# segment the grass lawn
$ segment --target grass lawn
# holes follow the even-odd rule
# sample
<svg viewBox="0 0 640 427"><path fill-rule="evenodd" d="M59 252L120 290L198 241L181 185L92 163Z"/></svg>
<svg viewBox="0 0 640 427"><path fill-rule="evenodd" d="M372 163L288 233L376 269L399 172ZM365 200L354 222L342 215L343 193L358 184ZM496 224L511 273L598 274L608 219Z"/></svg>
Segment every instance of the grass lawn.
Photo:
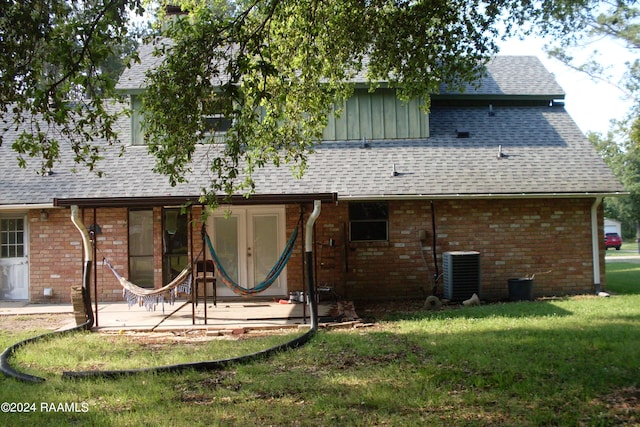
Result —
<svg viewBox="0 0 640 427"><path fill-rule="evenodd" d="M60 375L64 370L113 369L215 359L256 351L290 339L291 334L236 340L220 340L168 346L150 342L132 342L124 336L80 333L26 346L13 358L13 366L48 379L44 384L26 384L0 377L0 402L28 403L31 413L0 413L0 426L56 425L136 426L140 425L309 426L423 426L427 425L594 426L640 425L640 351L640 264L618 262L607 265L609 299L590 296L481 306L437 312L399 314L380 322L376 327L349 330L321 331L308 345L267 360L208 373L148 374L112 379L61 380ZM14 333L0 332L1 349L37 331Z"/></svg>
<svg viewBox="0 0 640 427"><path fill-rule="evenodd" d="M639 245L635 242L623 241L620 250L615 250L615 248L611 248L606 250L605 254L606 258L613 257L628 256L632 255L635 256L640 256Z"/></svg>

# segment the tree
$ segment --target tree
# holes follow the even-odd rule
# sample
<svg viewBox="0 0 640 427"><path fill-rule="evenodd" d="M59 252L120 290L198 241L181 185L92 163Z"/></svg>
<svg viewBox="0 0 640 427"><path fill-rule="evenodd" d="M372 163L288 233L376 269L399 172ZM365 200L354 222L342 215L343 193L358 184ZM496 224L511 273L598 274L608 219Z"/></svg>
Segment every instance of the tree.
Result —
<svg viewBox="0 0 640 427"><path fill-rule="evenodd" d="M623 224L623 234L627 236L631 233L638 233L637 229L640 217L640 149L637 143L632 143L628 140L620 143L615 132L611 131L605 136L593 132L588 135L591 142L629 193L627 197L606 198L604 203L605 217L621 220Z"/></svg>
<svg viewBox="0 0 640 427"><path fill-rule="evenodd" d="M210 196L221 191L228 194L240 191L252 192L252 171L268 163L292 165L296 174L304 173L307 157L321 136L333 107L341 105L353 89L352 78L363 72L373 88L382 81L397 89L398 97L404 100L421 96L428 110L430 94L438 92L442 85L458 88L478 77L484 64L496 51L498 38L519 31L525 23L548 32L564 32L580 18L585 2L528 2L510 1L485 3L473 0L406 1L302 0L246 0L233 3L204 1L179 2L186 14L169 26L166 34L172 42L159 45L158 51L166 60L148 74L148 88L143 100L146 136L151 151L157 158L156 170L169 176L172 183L180 182L188 171L194 148L205 139L207 124L203 117L221 113L234 123L226 134L224 149L214 154L210 166L215 178L210 189L202 189Z"/></svg>
<svg viewBox="0 0 640 427"><path fill-rule="evenodd" d="M484 64L496 51L499 38L536 30L546 33L562 34L579 25L594 2L587 0L542 1L416 0L183 0L174 2L184 14L166 25L164 36L156 46L164 61L148 74L148 87L143 99L145 135L151 152L157 157L156 170L167 175L174 185L185 179L196 145L206 140L208 115L221 114L233 123L209 167L216 178L205 193L252 191L251 172L267 163L290 164L298 175L304 172L307 157L319 139L333 109L349 96L354 87L349 83L355 75L362 73L374 87L382 82L396 89L400 99L421 97L427 110L430 96L445 85L455 88L478 77ZM27 124L31 126L13 147L21 156L41 156L44 168L51 167L59 156L59 142L48 136L31 117L41 115L47 125L61 126L62 134L72 139L77 161L94 167L102 148L91 141L95 138L117 141L112 128L114 117L102 99L113 95L114 81L98 71L98 66L126 36L127 9L140 9L139 0L93 0L89 2L42 0L26 4L3 0L6 12L0 22L0 37L7 42L0 65L2 113L13 112L12 125Z"/></svg>
<svg viewBox="0 0 640 427"><path fill-rule="evenodd" d="M640 8L635 0L625 0L627 1L604 2L597 8L590 9L589 13L585 13L576 28L567 36L546 48L549 54L571 68L585 73L595 79L604 81L618 88L627 96L633 99L636 105L640 102L640 59L637 54L640 49ZM583 52L590 50L591 43L603 38L618 41L627 48L631 60L626 62L627 71L621 81L615 81L608 72L608 64L602 60L601 53L593 48L585 61L580 61L575 58L572 52L579 50ZM634 113L638 113L636 107Z"/></svg>
<svg viewBox="0 0 640 427"><path fill-rule="evenodd" d="M583 16L581 23L571 37L565 38L555 45L548 47L548 54L574 69L585 73L595 79L604 81L618 88L622 93L633 101L633 105L627 116L614 121L608 135L590 134L589 138L630 194L627 198L605 198L605 214L635 226L637 235L640 239L640 55L640 8L634 0L629 1L604 2L602 6ZM577 49L586 50L592 40L607 38L623 44L629 52L629 59L626 63L626 71L620 81L616 81L608 72L608 65L597 50L592 50L585 61L578 61L571 52Z"/></svg>
<svg viewBox="0 0 640 427"><path fill-rule="evenodd" d="M25 166L27 157L41 158L40 172L45 173L52 168L62 149L73 149L76 161L93 169L104 148L92 142L100 137L111 144L118 142L113 126L118 114L103 100L107 98L115 98L115 82L122 68L116 64L131 48L127 25L132 10L142 11L139 0L92 0L83 2L59 0L36 0L26 1L0 0L0 116L5 130L14 127L20 130L19 139L12 144L20 164ZM61 141L69 141L70 147L61 147ZM110 70L109 64L116 66Z"/></svg>

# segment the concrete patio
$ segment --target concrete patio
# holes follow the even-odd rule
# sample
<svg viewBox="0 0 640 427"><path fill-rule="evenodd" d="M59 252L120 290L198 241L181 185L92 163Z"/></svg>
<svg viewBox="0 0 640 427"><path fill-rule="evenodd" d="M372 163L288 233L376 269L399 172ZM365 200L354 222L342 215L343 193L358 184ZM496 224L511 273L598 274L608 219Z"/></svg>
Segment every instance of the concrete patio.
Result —
<svg viewBox="0 0 640 427"><path fill-rule="evenodd" d="M255 301L251 300L233 301L219 301L214 306L213 302L199 303L194 307L190 301L178 300L172 305L165 303L156 305L155 310L149 311L144 307L135 305L130 307L126 302L110 303L99 303L97 313L97 325L94 330L141 331L161 331L195 329L217 330L282 328L303 327L310 324L310 306L300 303L291 303L285 304L274 301ZM0 315L16 315L68 313L70 323L63 328L67 328L75 325L72 304L30 304L26 302L14 302L0 301ZM332 306L321 303L318 308L318 314L320 318L328 316Z"/></svg>

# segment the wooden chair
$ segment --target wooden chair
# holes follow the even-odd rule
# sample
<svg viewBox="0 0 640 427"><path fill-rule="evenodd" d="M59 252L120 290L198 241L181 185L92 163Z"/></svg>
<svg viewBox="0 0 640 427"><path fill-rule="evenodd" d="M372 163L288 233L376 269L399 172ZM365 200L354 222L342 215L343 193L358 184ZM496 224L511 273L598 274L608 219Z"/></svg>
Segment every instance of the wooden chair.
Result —
<svg viewBox="0 0 640 427"><path fill-rule="evenodd" d="M207 299L212 298L215 304L216 296L216 289L215 266L213 260L208 260L204 261L197 261L196 265L195 286L195 294L196 306L199 299L202 298L206 301Z"/></svg>

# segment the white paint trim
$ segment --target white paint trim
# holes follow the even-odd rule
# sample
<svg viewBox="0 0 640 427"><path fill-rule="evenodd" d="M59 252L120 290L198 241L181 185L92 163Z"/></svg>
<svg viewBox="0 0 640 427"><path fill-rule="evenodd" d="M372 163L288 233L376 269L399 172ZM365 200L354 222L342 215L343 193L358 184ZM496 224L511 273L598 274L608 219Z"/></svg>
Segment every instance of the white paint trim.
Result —
<svg viewBox="0 0 640 427"><path fill-rule="evenodd" d="M18 204L0 205L0 211L20 211L22 212L26 210L54 209L55 208L51 202L46 204Z"/></svg>

